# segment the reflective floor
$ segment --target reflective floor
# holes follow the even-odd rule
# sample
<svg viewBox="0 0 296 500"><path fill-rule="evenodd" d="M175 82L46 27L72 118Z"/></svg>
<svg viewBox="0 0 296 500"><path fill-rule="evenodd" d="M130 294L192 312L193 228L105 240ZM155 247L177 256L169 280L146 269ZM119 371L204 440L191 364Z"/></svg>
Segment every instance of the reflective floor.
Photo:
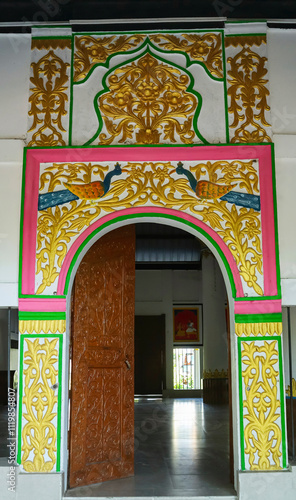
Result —
<svg viewBox="0 0 296 500"><path fill-rule="evenodd" d="M229 478L229 418L228 407L204 405L201 399L166 399L162 400L135 400L135 475L129 478L110 481L89 486L76 488L68 491L67 497L112 497L167 496L175 497L220 496L231 497L236 495Z"/></svg>

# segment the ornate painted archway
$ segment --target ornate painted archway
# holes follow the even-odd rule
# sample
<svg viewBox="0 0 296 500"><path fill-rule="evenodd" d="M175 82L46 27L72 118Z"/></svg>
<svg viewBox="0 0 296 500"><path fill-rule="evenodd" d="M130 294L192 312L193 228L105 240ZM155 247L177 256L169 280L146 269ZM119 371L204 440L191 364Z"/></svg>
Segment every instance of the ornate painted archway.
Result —
<svg viewBox="0 0 296 500"><path fill-rule="evenodd" d="M235 399L239 416L239 469L244 470L279 470L287 468L286 456L285 417L281 338L282 328L281 301L277 245L276 211L274 189L273 147L269 144L249 146L126 147L27 149L24 168L21 236L19 305L21 342L20 368L18 461L26 472L53 472L61 470L61 441L66 439L64 422L68 395L63 392L63 380L66 376L64 363L67 325L67 301L71 280L83 255L95 240L114 227L135 220L165 220L201 235L215 251L228 277L234 304L235 326L236 395Z"/></svg>

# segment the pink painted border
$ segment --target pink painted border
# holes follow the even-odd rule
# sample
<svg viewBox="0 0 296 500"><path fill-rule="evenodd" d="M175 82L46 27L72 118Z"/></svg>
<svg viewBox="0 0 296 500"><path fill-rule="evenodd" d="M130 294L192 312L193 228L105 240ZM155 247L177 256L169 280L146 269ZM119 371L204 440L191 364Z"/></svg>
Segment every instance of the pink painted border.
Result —
<svg viewBox="0 0 296 500"><path fill-rule="evenodd" d="M224 253L232 272L238 297L244 296L240 275L232 255L228 248L215 231L210 228L205 224L192 216L183 212L177 210L148 207L144 207L142 208L126 209L108 215L98 220L84 231L73 244L69 250L65 258L60 272L57 293L61 296L64 292L65 284L70 265L76 252L88 236L94 231L106 222L112 221L116 222L116 219L121 216L127 216L133 214L149 214L169 215L180 218L193 224L198 228L202 229L214 240Z"/></svg>
<svg viewBox="0 0 296 500"><path fill-rule="evenodd" d="M277 300L251 301L241 301L235 302L234 306L234 310L235 314L257 314L278 313L282 313L282 308L281 299L275 299Z"/></svg>
<svg viewBox="0 0 296 500"><path fill-rule="evenodd" d="M39 298L35 299L19 299L19 311L38 312L36 311L45 312L66 312L66 299L61 299L52 297L54 298L46 299Z"/></svg>
<svg viewBox="0 0 296 500"><path fill-rule="evenodd" d="M264 269L264 291L265 296L277 295L274 215L273 204L271 145L250 146L222 146L163 147L92 148L37 149L28 149L26 160L23 237L22 262L22 294L35 294L36 229L38 202L39 178L39 167L41 162L115 161L192 161L234 159L247 159L254 158L259 160L259 170L261 205L263 261ZM155 209L150 206L148 211L157 213ZM182 212L176 211L179 217L183 218ZM210 228L206 225L205 229L210 235ZM197 220L193 218L195 225L199 225ZM63 289L60 275L61 285L58 290ZM222 240L218 239L221 248ZM240 287L237 291L240 297ZM95 230L93 224L91 231ZM69 268L69 262L67 258L67 265ZM63 268L63 281L65 273ZM118 216L118 211L114 217Z"/></svg>

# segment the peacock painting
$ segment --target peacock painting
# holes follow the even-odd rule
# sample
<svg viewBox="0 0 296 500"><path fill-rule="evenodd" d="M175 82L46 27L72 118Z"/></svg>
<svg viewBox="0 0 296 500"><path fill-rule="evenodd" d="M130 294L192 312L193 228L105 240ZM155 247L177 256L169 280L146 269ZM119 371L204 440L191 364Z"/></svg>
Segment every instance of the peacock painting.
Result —
<svg viewBox="0 0 296 500"><path fill-rule="evenodd" d="M65 182L64 185L66 189L59 191L51 192L39 195L38 210L44 210L50 207L70 202L71 201L80 199L87 200L96 200L102 198L110 189L112 177L121 175L125 170L121 168L120 164L116 162L114 169L106 174L104 180L100 181L95 181L88 183L75 183Z"/></svg>
<svg viewBox="0 0 296 500"><path fill-rule="evenodd" d="M179 175L185 175L189 181L190 186L198 198L206 200L211 200L220 199L243 207L252 208L257 211L260 211L260 197L252 194L233 191L237 184L238 183L223 185L205 180L197 181L193 174L188 170L183 167L183 163L179 162L176 169L176 173Z"/></svg>

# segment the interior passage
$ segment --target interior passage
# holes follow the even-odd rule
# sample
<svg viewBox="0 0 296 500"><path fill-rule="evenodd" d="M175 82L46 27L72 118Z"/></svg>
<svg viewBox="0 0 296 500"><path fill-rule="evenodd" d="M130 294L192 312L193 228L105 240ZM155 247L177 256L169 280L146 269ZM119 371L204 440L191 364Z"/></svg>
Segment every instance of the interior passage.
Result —
<svg viewBox="0 0 296 500"><path fill-rule="evenodd" d="M202 399L159 399L137 398L135 402L135 476L127 478L115 480L69 490L66 496L75 498L80 497L99 497L184 496L194 497L199 496L224 496L236 498L236 494L230 481L229 458L229 406L204 404Z"/></svg>

